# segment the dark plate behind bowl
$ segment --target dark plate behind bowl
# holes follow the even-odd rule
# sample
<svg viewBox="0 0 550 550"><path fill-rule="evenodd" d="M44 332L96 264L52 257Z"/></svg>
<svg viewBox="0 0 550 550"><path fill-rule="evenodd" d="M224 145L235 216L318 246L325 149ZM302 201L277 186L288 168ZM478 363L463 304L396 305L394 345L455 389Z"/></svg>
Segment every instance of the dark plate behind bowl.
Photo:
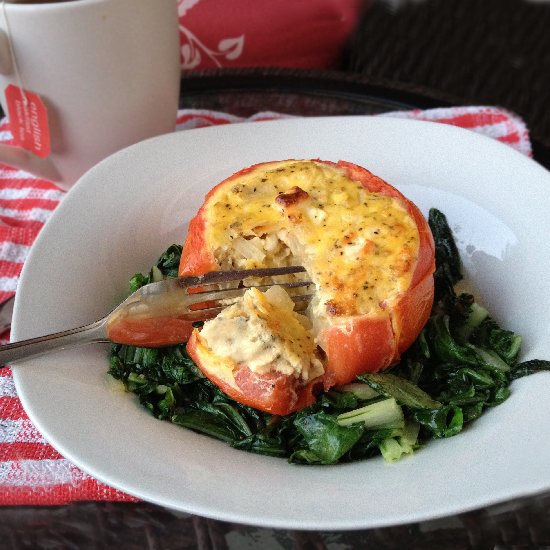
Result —
<svg viewBox="0 0 550 550"><path fill-rule="evenodd" d="M180 97L180 108L211 109L246 117L262 111L273 111L302 116L360 115L372 115L395 110L424 109L472 104L462 98L423 87L383 80L375 80L361 75L337 71L254 68L250 69L222 69L188 72L183 74ZM533 140L533 158L550 170L550 145Z"/></svg>

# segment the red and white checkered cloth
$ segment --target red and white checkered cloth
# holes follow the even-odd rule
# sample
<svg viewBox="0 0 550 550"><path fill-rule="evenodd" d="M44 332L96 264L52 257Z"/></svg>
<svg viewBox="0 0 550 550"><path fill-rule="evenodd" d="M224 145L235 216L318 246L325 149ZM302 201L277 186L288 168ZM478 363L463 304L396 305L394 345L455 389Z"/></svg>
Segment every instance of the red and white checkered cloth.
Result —
<svg viewBox="0 0 550 550"><path fill-rule="evenodd" d="M72 464L49 445L29 420L18 398L10 369L0 369L0 505L53 505L82 500L106 500L131 501L136 499L95 480ZM21 171L0 165L0 303L15 293L22 266L37 235L65 194L53 184L31 176ZM461 126L497 139L528 155L532 155L528 132L523 121L511 113L493 107L459 107L387 113L383 115L441 122ZM200 110L185 110L178 113L178 131L213 125L284 118L289 116L271 112L263 112L246 119L226 113ZM0 142L10 143L12 138L6 120L0 122ZM2 339L5 343L9 335L4 333Z"/></svg>

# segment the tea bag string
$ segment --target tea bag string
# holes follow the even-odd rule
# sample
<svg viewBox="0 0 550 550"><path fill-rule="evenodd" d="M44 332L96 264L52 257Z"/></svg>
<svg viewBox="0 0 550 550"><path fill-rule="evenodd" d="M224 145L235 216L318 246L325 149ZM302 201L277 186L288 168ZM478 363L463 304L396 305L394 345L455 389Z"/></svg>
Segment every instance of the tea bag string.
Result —
<svg viewBox="0 0 550 550"><path fill-rule="evenodd" d="M14 49L12 39L12 34L6 7L6 0L0 0L2 12L6 25L6 32L11 62L15 75L15 79L21 93L23 108L23 112L26 120L28 117L28 99L26 94L22 76L18 66Z"/></svg>

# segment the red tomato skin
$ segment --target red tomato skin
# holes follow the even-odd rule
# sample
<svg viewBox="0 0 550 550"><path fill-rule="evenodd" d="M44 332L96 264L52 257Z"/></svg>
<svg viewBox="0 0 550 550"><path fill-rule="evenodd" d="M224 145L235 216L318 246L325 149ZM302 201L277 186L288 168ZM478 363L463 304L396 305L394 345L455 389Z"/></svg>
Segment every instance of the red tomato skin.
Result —
<svg viewBox="0 0 550 550"><path fill-rule="evenodd" d="M404 352L412 345L427 322L430 316L433 303L434 289L434 282L432 274L430 272L425 278L401 297L396 306L394 311L393 322L394 332L398 343L397 352L394 363L398 361L401 354Z"/></svg>
<svg viewBox="0 0 550 550"><path fill-rule="evenodd" d="M324 387L326 391L332 386L345 384L355 379L357 375L367 372L375 372L389 367L396 354L396 344L393 333L390 318L386 317L376 319L361 317L349 321L342 325L331 326L322 331L318 337L321 347L325 350L328 359L324 379Z"/></svg>
<svg viewBox="0 0 550 550"><path fill-rule="evenodd" d="M326 390L335 385L345 384L354 380L358 374L381 371L397 363L401 355L414 341L428 319L433 301L433 273L435 266L433 238L428 223L416 205L410 201L398 190L366 169L349 162L342 161L334 162L315 159L315 161L334 166L345 170L351 179L360 183L369 191L396 198L414 220L419 232L419 248L418 257L409 288L397 301L385 317L377 318L362 316L349 319L336 319L334 324L321 330L318 339L327 355L322 385ZM257 164L241 170L218 184L207 194L204 204L191 222L179 269L180 275L196 275L220 269L205 239L205 208L210 197L223 185L270 162ZM294 404L295 397L289 386L280 385L276 388L286 390L273 392L273 398L262 401L235 391L209 371L207 364L203 365L191 355L204 374L236 400L262 410L293 411L312 403L321 381L317 380L299 391L298 405ZM279 404L274 404L275 399L280 400ZM258 376L258 385L263 385ZM247 383L246 390L252 391ZM273 414L289 414L280 412Z"/></svg>
<svg viewBox="0 0 550 550"><path fill-rule="evenodd" d="M233 399L244 405L276 415L283 416L301 409L313 403L322 383L318 378L305 385L301 385L293 378L274 371L262 375L254 373L245 365L239 366L233 373L235 385L230 383L221 374L212 369L204 369L201 347L200 334L198 330L194 330L187 345L187 351L190 356L203 372L212 382Z"/></svg>
<svg viewBox="0 0 550 550"><path fill-rule="evenodd" d="M190 222L187 236L182 249L179 271L179 276L188 275L199 275L211 271L216 270L217 265L216 261L205 240L205 220L203 211L204 207L202 207L194 218Z"/></svg>
<svg viewBox="0 0 550 550"><path fill-rule="evenodd" d="M173 318L164 318L161 317L157 318L142 320L136 320L126 319L108 325L107 332L109 338L113 341L122 344L135 346L158 347L180 344L188 340L193 330L192 323L181 319Z"/></svg>

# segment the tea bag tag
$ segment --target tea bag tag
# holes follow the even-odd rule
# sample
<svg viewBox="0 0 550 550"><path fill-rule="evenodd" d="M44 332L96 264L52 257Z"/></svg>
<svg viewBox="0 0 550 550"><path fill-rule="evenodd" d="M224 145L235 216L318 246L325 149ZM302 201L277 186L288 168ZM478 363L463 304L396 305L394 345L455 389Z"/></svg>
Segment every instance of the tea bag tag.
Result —
<svg viewBox="0 0 550 550"><path fill-rule="evenodd" d="M11 67L14 71L17 84L9 84L5 90L5 98L8 116L14 140L17 145L33 153L41 158L49 157L51 150L51 144L47 110L39 95L25 89L22 76L19 70L13 47L11 30L6 10L6 0L0 0L0 5L6 25L6 36L11 58Z"/></svg>
<svg viewBox="0 0 550 550"><path fill-rule="evenodd" d="M49 130L47 110L39 95L10 83L5 90L5 96L10 124L14 140L16 144L42 158L49 157L51 150L50 132Z"/></svg>

